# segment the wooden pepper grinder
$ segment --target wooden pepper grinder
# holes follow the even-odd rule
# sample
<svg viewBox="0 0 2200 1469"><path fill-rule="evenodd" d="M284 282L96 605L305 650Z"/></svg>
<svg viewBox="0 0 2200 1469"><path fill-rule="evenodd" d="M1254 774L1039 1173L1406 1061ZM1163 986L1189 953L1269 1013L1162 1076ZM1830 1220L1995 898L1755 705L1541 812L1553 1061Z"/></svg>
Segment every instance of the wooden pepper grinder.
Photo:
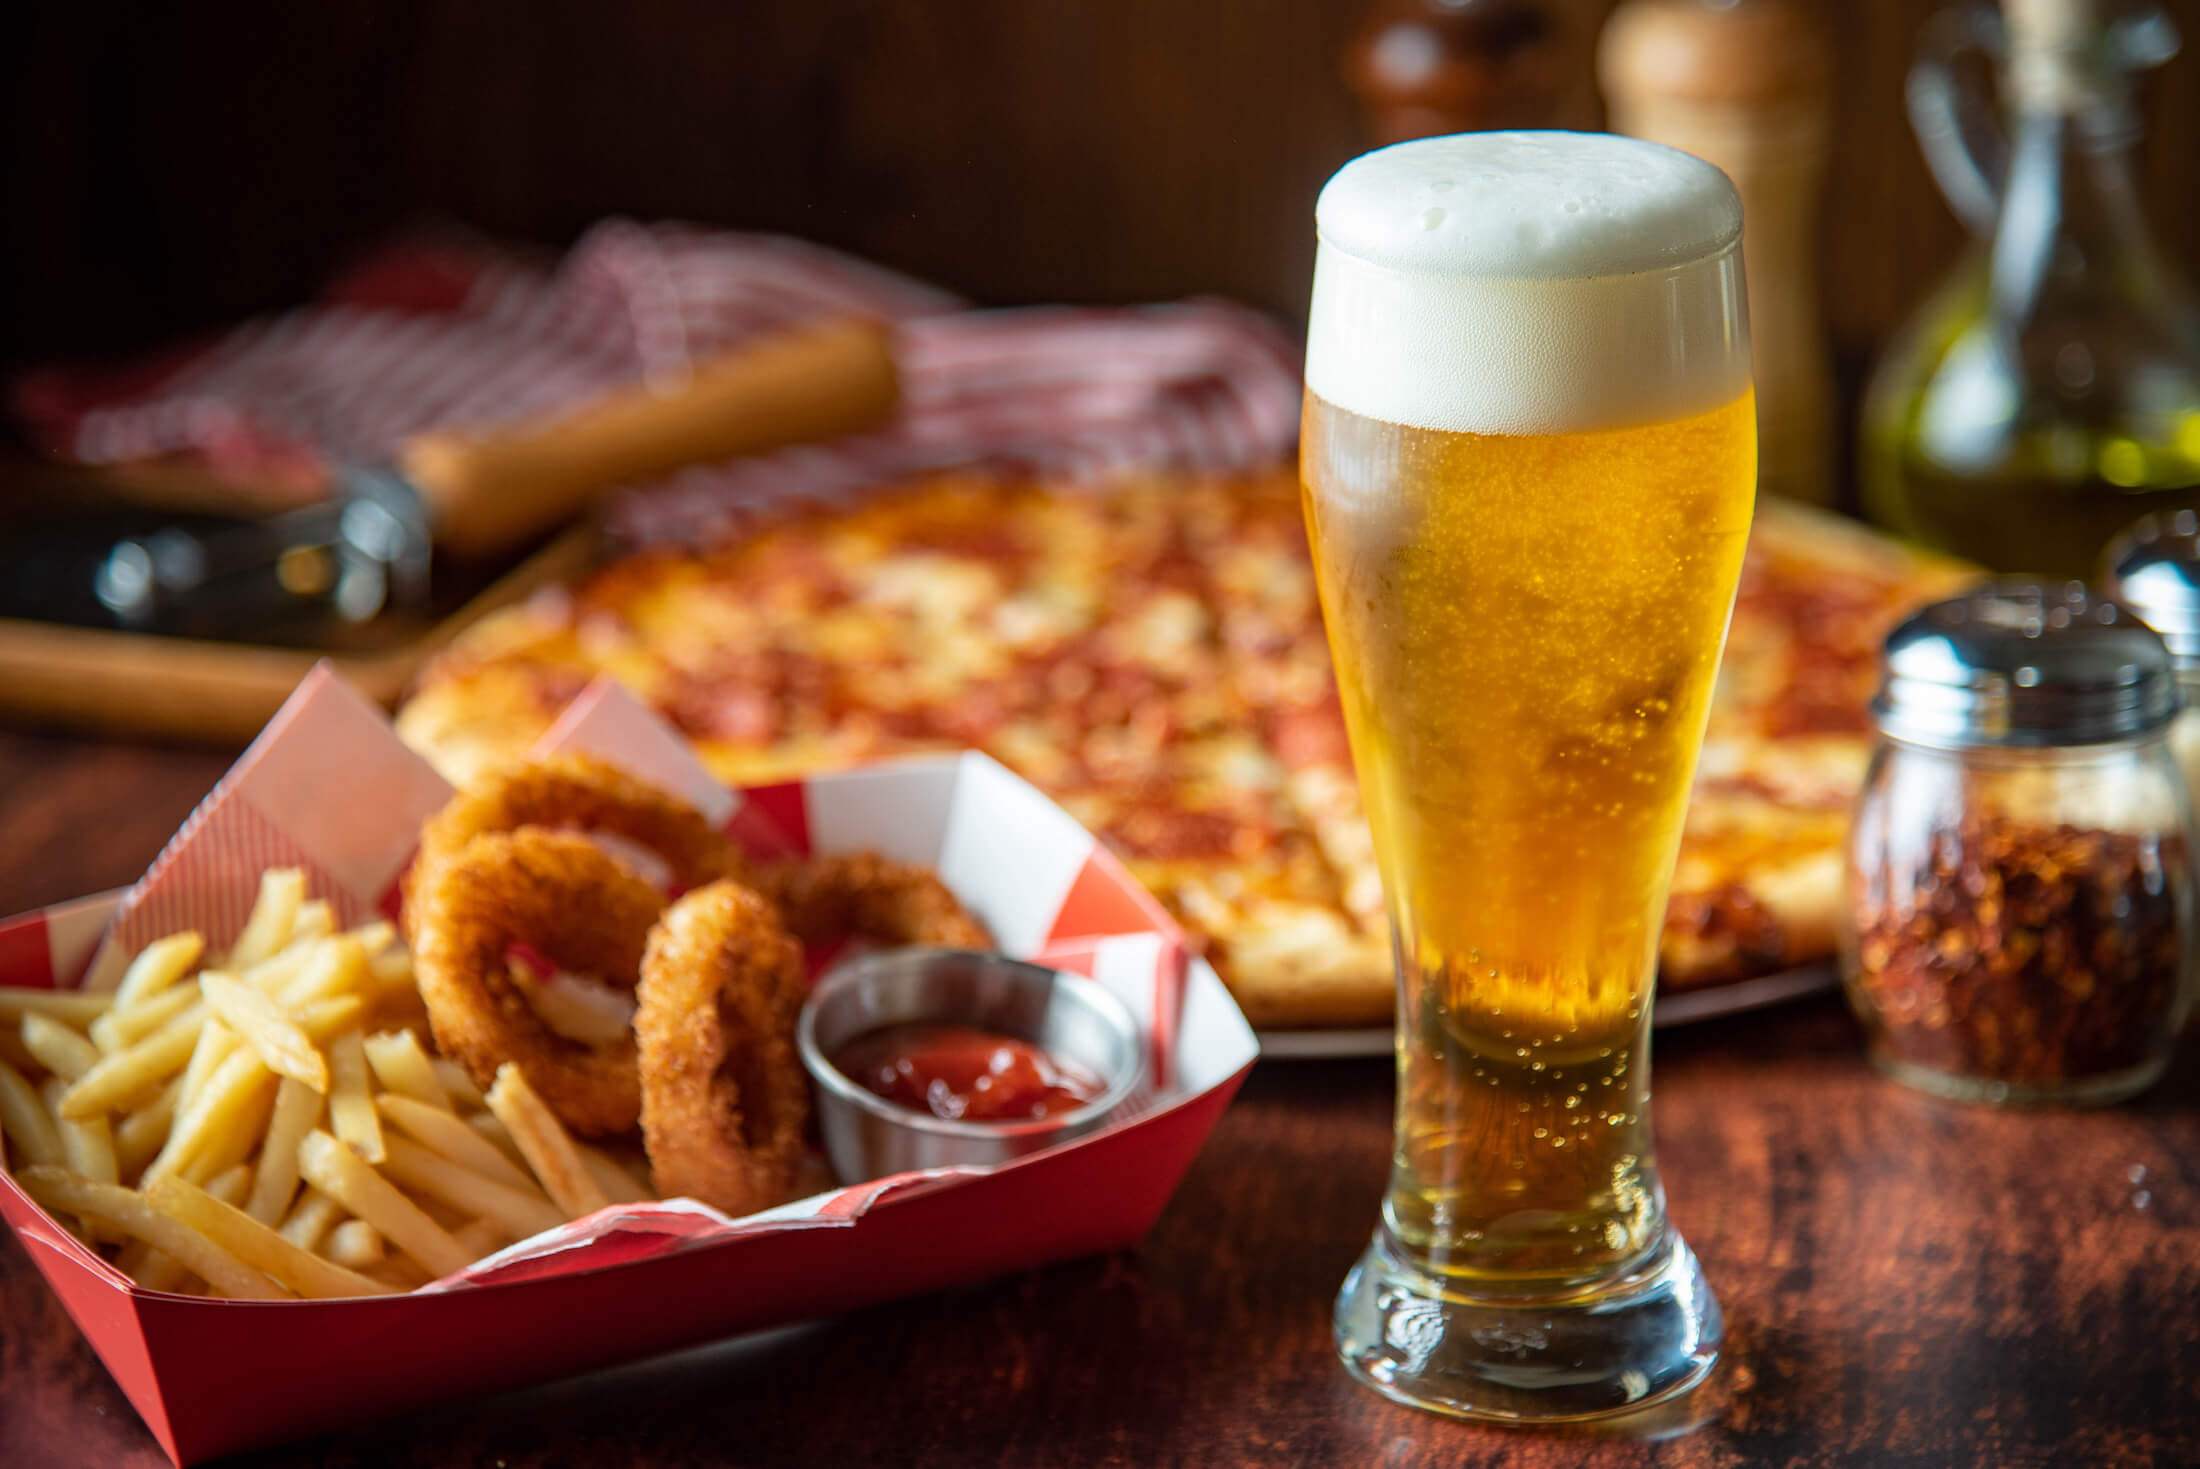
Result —
<svg viewBox="0 0 2200 1469"><path fill-rule="evenodd" d="M1829 139L1832 41L1814 7L1802 0L1625 0L1608 20L1599 45L1598 71L1613 130L1680 148L1722 168L1736 185L1744 205L1744 243L1759 420L1761 488L1793 498L1822 503L1832 499L1829 370L1818 300L1817 226Z"/></svg>
<svg viewBox="0 0 2200 1469"><path fill-rule="evenodd" d="M1361 102L1367 132L1373 144L1381 146L1420 137L1480 129L1552 127L1561 89L1556 23L1542 0L1373 0L1344 57L1345 80Z"/></svg>

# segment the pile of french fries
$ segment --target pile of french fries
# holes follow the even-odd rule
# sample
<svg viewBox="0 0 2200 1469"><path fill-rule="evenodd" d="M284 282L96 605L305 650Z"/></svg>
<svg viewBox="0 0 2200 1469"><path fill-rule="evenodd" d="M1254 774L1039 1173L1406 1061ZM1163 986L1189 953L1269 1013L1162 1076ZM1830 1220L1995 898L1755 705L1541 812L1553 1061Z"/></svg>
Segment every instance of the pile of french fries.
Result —
<svg viewBox="0 0 2200 1469"><path fill-rule="evenodd" d="M0 988L0 1126L5 1162L27 1194L143 1287L246 1299L331 1298L391 1294L441 1278L513 1242L609 1205L651 1197L626 1160L571 1138L513 1065L504 1065L485 1094L457 1064L433 1055L408 953L387 922L338 931L328 904L309 897L298 869L267 871L246 926L215 963L198 933L173 933L144 947L111 994Z"/></svg>

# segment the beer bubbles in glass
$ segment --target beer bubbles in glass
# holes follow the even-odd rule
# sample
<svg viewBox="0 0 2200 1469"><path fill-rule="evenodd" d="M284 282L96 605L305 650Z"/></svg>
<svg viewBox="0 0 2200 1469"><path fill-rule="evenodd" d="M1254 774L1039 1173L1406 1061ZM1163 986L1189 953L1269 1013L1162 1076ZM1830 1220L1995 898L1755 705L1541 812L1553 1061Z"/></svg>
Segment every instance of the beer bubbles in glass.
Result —
<svg viewBox="0 0 2200 1469"><path fill-rule="evenodd" d="M1667 1221L1649 1127L1648 1039L1658 935L1751 516L1757 455L1736 193L1721 172L1685 153L1618 136L1551 132L1469 134L1403 143L1348 163L1321 193L1301 450L1304 505L1352 748L1386 889L1398 980L1395 1154L1381 1221L1335 1305L1337 1347L1352 1372L1394 1399L1467 1417L1558 1422L1629 1410L1681 1392L1708 1373L1721 1340L1721 1315L1692 1254Z"/></svg>

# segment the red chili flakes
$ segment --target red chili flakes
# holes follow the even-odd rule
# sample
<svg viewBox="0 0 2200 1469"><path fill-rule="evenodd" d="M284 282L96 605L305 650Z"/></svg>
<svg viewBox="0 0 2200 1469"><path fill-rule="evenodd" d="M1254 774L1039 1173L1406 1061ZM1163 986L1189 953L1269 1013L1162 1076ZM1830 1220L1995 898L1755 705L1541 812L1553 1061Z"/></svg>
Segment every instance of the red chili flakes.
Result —
<svg viewBox="0 0 2200 1469"><path fill-rule="evenodd" d="M1886 871L1887 895L1858 894L1858 984L1876 1014L1881 1048L1893 1058L1954 1074L2023 1085L2051 1086L2127 1070L2156 1054L2173 1010L2184 963L2179 894L2187 858L2179 840L2080 828L2023 825L1999 817L1974 815L1936 836L1915 872Z"/></svg>

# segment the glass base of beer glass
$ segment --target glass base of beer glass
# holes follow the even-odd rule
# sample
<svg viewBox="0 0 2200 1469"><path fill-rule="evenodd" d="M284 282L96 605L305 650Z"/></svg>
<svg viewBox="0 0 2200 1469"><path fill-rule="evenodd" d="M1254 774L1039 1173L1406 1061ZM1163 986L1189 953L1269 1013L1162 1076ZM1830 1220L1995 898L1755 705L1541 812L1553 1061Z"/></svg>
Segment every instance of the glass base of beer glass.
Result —
<svg viewBox="0 0 2200 1469"><path fill-rule="evenodd" d="M1350 1372L1380 1393L1407 1405L1464 1418L1523 1424L1571 1422L1636 1411L1685 1392L1703 1380L1715 1363L1723 1333L1722 1314L1693 1255L1670 1227L1638 1264L1604 1281L1559 1297L1485 1296L1416 1268L1399 1255L1383 1229L1344 1282L1335 1307L1334 1328L1339 1353Z"/></svg>

